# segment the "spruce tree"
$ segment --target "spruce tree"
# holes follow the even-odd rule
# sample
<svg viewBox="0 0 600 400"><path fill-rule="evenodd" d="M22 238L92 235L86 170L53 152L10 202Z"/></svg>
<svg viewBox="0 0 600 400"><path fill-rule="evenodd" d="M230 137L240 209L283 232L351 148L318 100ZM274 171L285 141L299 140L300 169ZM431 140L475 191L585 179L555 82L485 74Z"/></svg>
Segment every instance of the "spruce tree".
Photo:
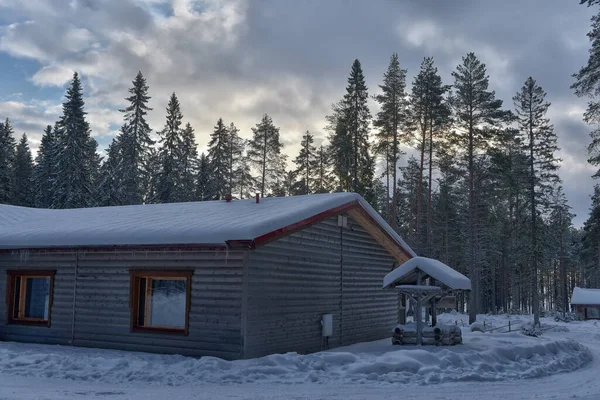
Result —
<svg viewBox="0 0 600 400"><path fill-rule="evenodd" d="M531 233L531 266L533 287L532 298L532 304L534 315L534 323L539 324L539 308L538 263L541 253L541 246L537 228L537 223L543 211L547 209L549 202L549 196L552 192L553 185L558 183L558 160L554 154L558 149L557 144L557 138L553 128L546 116L550 103L545 101L546 93L536 82L533 78L529 77L522 88L513 99L515 103L515 108L523 140L524 149L528 155L529 177L529 193Z"/></svg>
<svg viewBox="0 0 600 400"><path fill-rule="evenodd" d="M14 131L8 118L6 118L5 122L0 124L0 204L10 204L13 199L14 181L15 146Z"/></svg>
<svg viewBox="0 0 600 400"><path fill-rule="evenodd" d="M347 192L352 191L352 139L349 133L343 116L338 116L333 123L335 124L329 137L330 144L328 147L328 158L331 162L334 174L337 180L336 191L343 191Z"/></svg>
<svg viewBox="0 0 600 400"><path fill-rule="evenodd" d="M479 180L476 174L478 170L477 161L481 155L489 146L498 128L510 118L510 113L502 110L502 100L496 99L494 91L488 91L489 81L485 65L479 61L473 52L462 58L462 62L452 74L454 78L454 92L451 99L451 103L456 117L455 125L457 129L453 139L456 146L463 150L463 156L459 160L462 164L466 174L468 193L467 235L469 276L471 280L472 288L469 298L469 322L473 323L479 310L478 304L482 296L480 289L478 263L479 263L477 237L480 233L480 226L477 220L477 201L480 190Z"/></svg>
<svg viewBox="0 0 600 400"><path fill-rule="evenodd" d="M118 166L123 204L141 204L148 199L148 188L150 176L149 165L150 153L154 142L150 137L151 130L146 120L147 112L153 110L147 105L151 97L148 94L148 86L141 72L138 72L129 91L130 95L126 99L130 104L124 109L120 111L124 113L124 124L121 130L119 141L121 160Z"/></svg>
<svg viewBox="0 0 600 400"><path fill-rule="evenodd" d="M33 174L35 201L35 206L41 208L47 208L51 207L56 176L55 174L57 142L56 133L56 129L53 130L52 126L48 125L44 131L41 139L41 143L36 156Z"/></svg>
<svg viewBox="0 0 600 400"><path fill-rule="evenodd" d="M313 184L314 193L329 193L333 187L330 169L330 160L328 156L328 152L326 148L322 145L318 148L316 156L314 186Z"/></svg>
<svg viewBox="0 0 600 400"><path fill-rule="evenodd" d="M176 200L180 202L185 202L194 201L196 198L195 193L198 164L198 156L197 145L195 141L195 133L190 123L187 123L181 134L181 143L179 155L179 164L178 171L179 179L176 186L177 188L177 193Z"/></svg>
<svg viewBox="0 0 600 400"><path fill-rule="evenodd" d="M210 140L208 144L208 157L210 161L211 191L211 198L217 200L224 198L227 193L230 180L230 169L231 159L229 155L230 143L230 134L221 117L219 118L210 136Z"/></svg>
<svg viewBox="0 0 600 400"><path fill-rule="evenodd" d="M274 126L272 119L266 113L256 127L252 127L253 137L248 143L248 157L250 162L258 171L258 187L261 197L263 197L270 193L274 186L278 182L283 181L283 175L285 172L285 155L281 152L283 145L280 141L280 137L279 128Z"/></svg>
<svg viewBox="0 0 600 400"><path fill-rule="evenodd" d="M334 168L339 178L340 190L354 191L366 197L372 196L372 190L369 194L372 185L374 172L374 161L369 152L370 148L369 137L369 127L371 116L367 103L368 99L368 91L360 62L356 59L352 66L346 89L346 93L341 101L333 107L333 114L327 117L329 122L331 159L334 164Z"/></svg>
<svg viewBox="0 0 600 400"><path fill-rule="evenodd" d="M298 155L294 160L294 162L297 166L296 171L296 176L300 178L299 186L297 190L299 194L309 194L315 192L315 182L317 179L316 175L319 161L316 147L313 145L314 141L313 135L308 131L302 136L301 149Z"/></svg>
<svg viewBox="0 0 600 400"><path fill-rule="evenodd" d="M402 132L406 126L406 69L401 69L397 52L391 56L388 68L383 77L383 84L378 86L383 90L381 94L374 96L381 108L373 122L374 126L380 129L376 137L378 144L379 153L384 155L386 162L386 169L387 181L392 181L392 187L387 189L388 203L396 204L398 169L397 165L401 155L400 144L406 141L406 137ZM397 208L391 207L388 220L395 231L398 225ZM385 209L390 209L389 204Z"/></svg>
<svg viewBox="0 0 600 400"><path fill-rule="evenodd" d="M88 207L93 205L93 181L98 159L95 152L97 143L90 135L90 127L85 118L84 103L81 82L77 73L75 73L66 94L67 101L63 105L63 114L58 122L57 148L56 159L56 177L52 208L69 208Z"/></svg>
<svg viewBox="0 0 600 400"><path fill-rule="evenodd" d="M122 164L122 143L119 143L119 138L115 137L111 142L107 150L107 158L100 168L100 172L97 186L98 188L96 202L97 206L117 206L124 205L126 195L123 190L121 173L120 168ZM124 126L122 129L126 129Z"/></svg>
<svg viewBox="0 0 600 400"><path fill-rule="evenodd" d="M197 175L196 184L196 200L202 201L211 200L211 173L210 162L207 156L203 152L199 159Z"/></svg>
<svg viewBox="0 0 600 400"><path fill-rule="evenodd" d="M15 173L14 188L14 193L13 204L21 206L30 207L34 206L35 202L33 183L33 168L34 168L32 155L26 134L23 134L16 148L16 155L14 169Z"/></svg>
<svg viewBox="0 0 600 400"><path fill-rule="evenodd" d="M159 165L159 170L157 176L155 199L160 203L169 203L177 201L177 190L176 186L181 180L181 175L179 169L181 165L180 155L182 143L181 127L183 116L181 112L179 102L175 93L173 93L170 98L167 108L166 124L160 134Z"/></svg>

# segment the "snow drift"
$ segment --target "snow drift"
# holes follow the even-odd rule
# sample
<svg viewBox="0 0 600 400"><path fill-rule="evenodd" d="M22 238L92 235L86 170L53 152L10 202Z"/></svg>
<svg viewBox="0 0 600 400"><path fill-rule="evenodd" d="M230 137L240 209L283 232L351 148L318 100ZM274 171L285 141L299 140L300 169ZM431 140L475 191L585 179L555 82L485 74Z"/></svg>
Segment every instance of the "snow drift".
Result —
<svg viewBox="0 0 600 400"><path fill-rule="evenodd" d="M335 351L303 355L292 353L271 355L263 358L230 362L211 357L198 359L178 356L40 345L9 343L0 343L0 373L43 378L55 378L116 384L142 382L154 385L173 385L213 383L223 384L240 383L303 383L308 382L327 383L332 382L363 383L415 383L426 384L456 381L495 381L538 377L578 369L593 359L589 350L573 340L546 340L520 339L516 334L506 334L491 347L481 351L464 345L451 348L417 348L399 349L389 344L389 340L364 344ZM474 343L481 343L484 334L469 334ZM372 351L374 347L382 351ZM523 343L515 345L515 341Z"/></svg>

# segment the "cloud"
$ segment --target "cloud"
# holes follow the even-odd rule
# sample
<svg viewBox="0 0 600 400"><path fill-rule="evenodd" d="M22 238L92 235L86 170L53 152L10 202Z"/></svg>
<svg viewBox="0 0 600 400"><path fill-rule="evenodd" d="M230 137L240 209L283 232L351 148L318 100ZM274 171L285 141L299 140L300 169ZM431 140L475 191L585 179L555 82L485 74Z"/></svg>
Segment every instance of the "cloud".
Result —
<svg viewBox="0 0 600 400"><path fill-rule="evenodd" d="M40 86L64 86L73 76L74 71L71 69L61 65L49 65L44 67L35 73L31 79L36 84Z"/></svg>

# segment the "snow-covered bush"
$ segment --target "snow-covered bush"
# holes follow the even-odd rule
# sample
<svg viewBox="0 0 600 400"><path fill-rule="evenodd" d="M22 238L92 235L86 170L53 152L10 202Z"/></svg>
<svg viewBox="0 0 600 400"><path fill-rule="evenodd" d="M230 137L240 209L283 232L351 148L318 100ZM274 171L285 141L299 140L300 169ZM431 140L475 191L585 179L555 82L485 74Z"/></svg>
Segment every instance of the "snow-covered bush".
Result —
<svg viewBox="0 0 600 400"><path fill-rule="evenodd" d="M554 320L557 322L563 322L567 323L579 320L581 320L581 316L579 314L570 312L563 315L563 313L558 313L554 316Z"/></svg>
<svg viewBox="0 0 600 400"><path fill-rule="evenodd" d="M469 326L472 332L485 332L485 328L483 324L479 322L475 322Z"/></svg>
<svg viewBox="0 0 600 400"><path fill-rule="evenodd" d="M523 324L521 328L521 333L527 336L536 337L538 337L542 335L542 331L539 326L535 326L531 323L526 323L528 324Z"/></svg>

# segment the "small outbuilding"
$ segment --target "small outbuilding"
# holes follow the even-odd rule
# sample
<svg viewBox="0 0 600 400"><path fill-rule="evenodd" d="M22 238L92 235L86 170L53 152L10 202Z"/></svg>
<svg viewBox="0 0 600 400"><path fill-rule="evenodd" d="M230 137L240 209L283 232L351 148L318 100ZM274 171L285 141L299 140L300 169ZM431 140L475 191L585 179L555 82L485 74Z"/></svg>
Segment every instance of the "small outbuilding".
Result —
<svg viewBox="0 0 600 400"><path fill-rule="evenodd" d="M35 209L0 205L0 288L5 291L5 301L0 302L0 340L32 342L239 359L281 352L308 353L328 348L389 337L390 328L398 323L399 293L381 290L381 277L417 255L361 196L350 192L290 197L60 210Z"/></svg>
<svg viewBox="0 0 600 400"><path fill-rule="evenodd" d="M594 289L575 287L571 299L571 306L574 310L576 312L586 320L593 319L600 319L600 289Z"/></svg>

